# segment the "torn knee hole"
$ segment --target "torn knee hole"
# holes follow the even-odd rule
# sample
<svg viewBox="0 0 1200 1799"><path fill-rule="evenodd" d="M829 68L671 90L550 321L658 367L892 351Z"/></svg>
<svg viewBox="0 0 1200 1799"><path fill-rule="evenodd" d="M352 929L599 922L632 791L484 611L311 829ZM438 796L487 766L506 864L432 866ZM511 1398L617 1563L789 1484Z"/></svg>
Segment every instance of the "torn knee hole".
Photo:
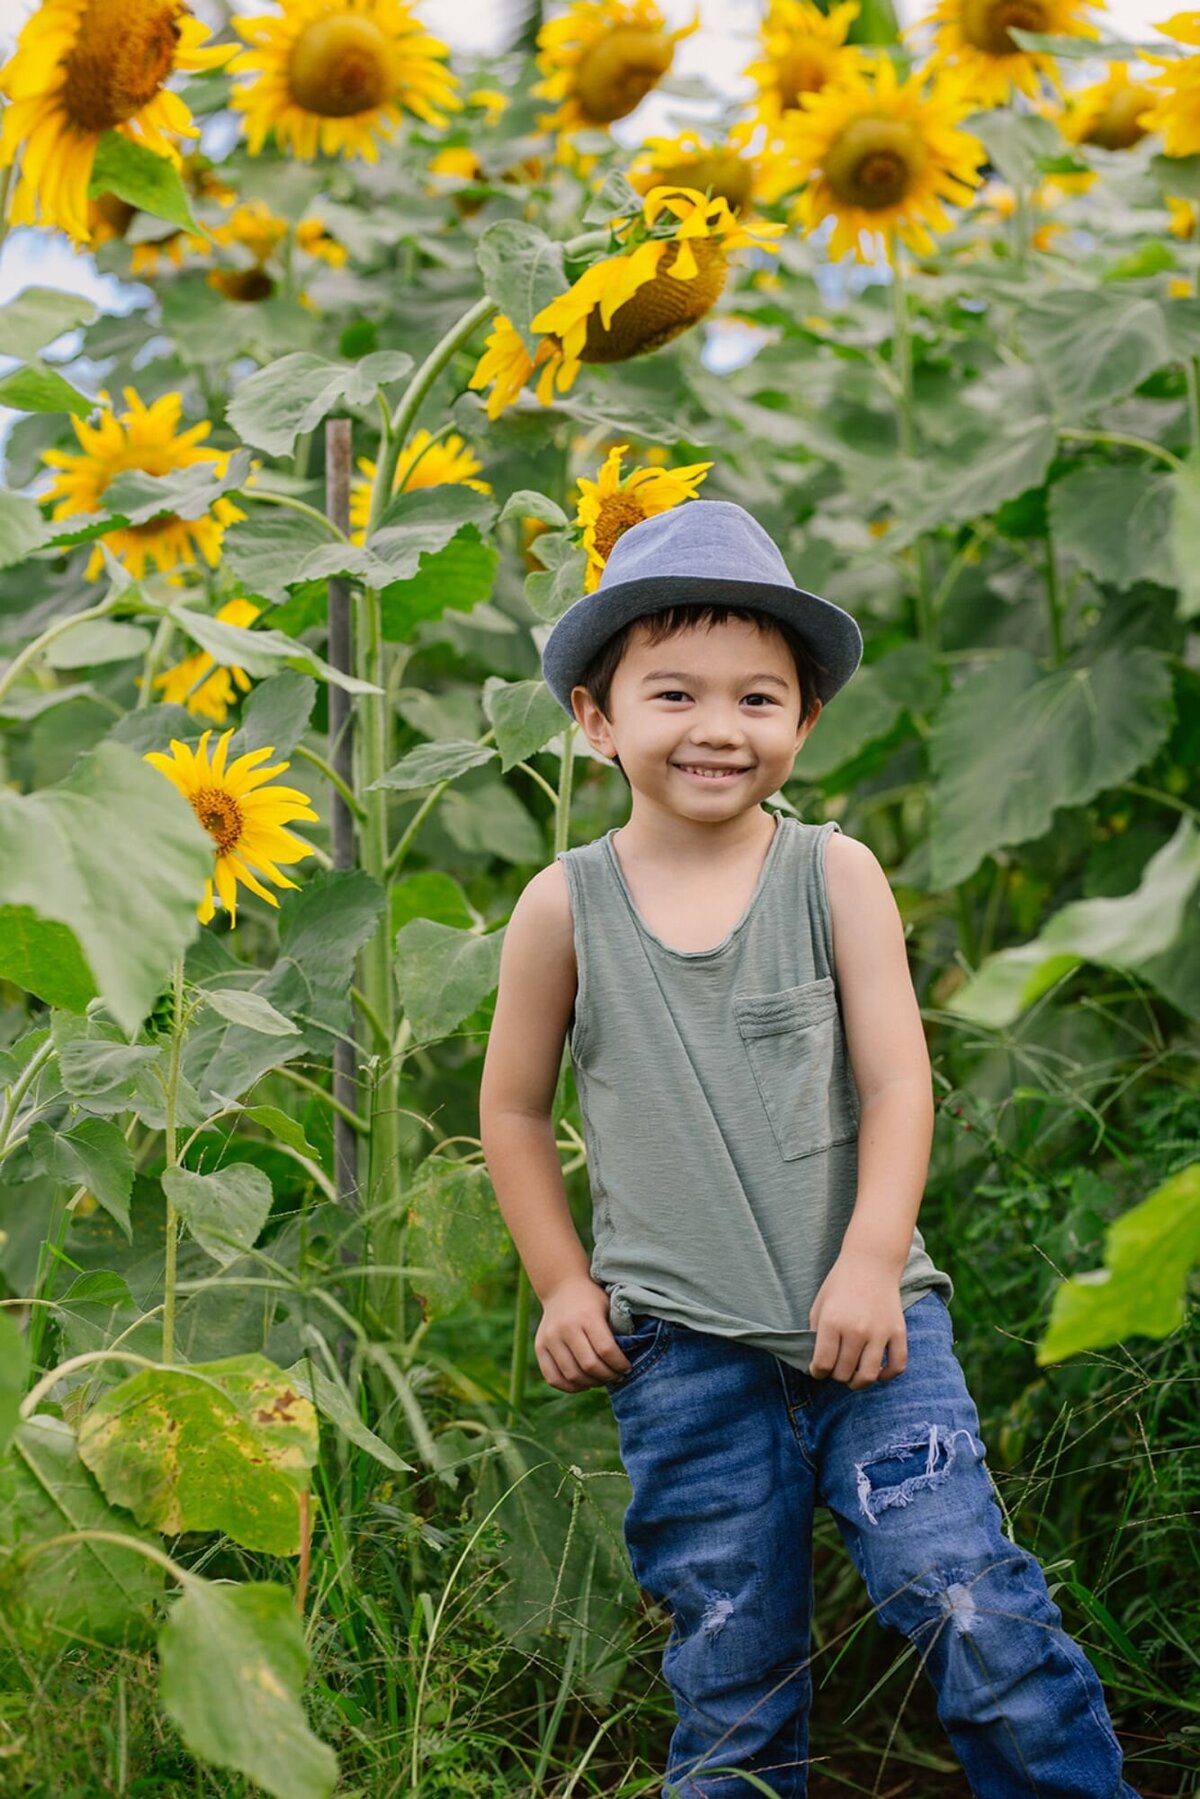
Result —
<svg viewBox="0 0 1200 1799"><path fill-rule="evenodd" d="M972 1434L965 1426L948 1432L936 1423L918 1425L912 1436L890 1445L875 1455L855 1464L859 1508L872 1525L878 1524L878 1514L889 1508L910 1505L920 1492L938 1485L948 1474L965 1447L970 1458L977 1452Z"/></svg>
<svg viewBox="0 0 1200 1799"><path fill-rule="evenodd" d="M719 1593L709 1596L701 1620L701 1628L704 1634L711 1638L717 1636L733 1614L733 1602L727 1594Z"/></svg>

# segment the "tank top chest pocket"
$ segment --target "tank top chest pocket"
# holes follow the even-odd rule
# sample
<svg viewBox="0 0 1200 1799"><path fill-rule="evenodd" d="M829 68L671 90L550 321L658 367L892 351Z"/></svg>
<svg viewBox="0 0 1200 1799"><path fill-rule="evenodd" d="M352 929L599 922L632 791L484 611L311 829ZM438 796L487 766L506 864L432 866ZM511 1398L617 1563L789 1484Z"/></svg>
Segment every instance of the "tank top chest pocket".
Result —
<svg viewBox="0 0 1200 1799"><path fill-rule="evenodd" d="M859 1109L849 1066L833 977L828 976L769 994L734 994L734 1016L743 1047L782 1158L799 1160L857 1136Z"/></svg>

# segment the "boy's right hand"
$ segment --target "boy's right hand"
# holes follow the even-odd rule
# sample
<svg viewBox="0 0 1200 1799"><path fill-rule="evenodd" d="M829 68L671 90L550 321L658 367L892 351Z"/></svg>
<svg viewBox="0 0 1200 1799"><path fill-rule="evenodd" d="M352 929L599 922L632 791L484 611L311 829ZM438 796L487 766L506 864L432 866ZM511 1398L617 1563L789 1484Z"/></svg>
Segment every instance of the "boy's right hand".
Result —
<svg viewBox="0 0 1200 1799"><path fill-rule="evenodd" d="M551 1386L568 1393L607 1384L630 1371L631 1365L618 1347L608 1321L609 1301L606 1290L588 1277L568 1279L545 1300L542 1319L535 1336L535 1350L542 1375Z"/></svg>

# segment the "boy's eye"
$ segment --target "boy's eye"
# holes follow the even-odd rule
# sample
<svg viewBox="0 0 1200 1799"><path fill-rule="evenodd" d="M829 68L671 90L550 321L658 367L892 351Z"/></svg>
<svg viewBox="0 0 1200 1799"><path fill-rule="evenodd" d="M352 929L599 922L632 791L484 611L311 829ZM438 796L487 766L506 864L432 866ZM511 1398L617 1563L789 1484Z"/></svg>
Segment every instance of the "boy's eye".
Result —
<svg viewBox="0 0 1200 1799"><path fill-rule="evenodd" d="M666 700L683 699L689 697L681 690L669 690L658 693L655 697ZM760 693L744 696L749 699L760 699L765 701L769 704L775 703L773 697Z"/></svg>

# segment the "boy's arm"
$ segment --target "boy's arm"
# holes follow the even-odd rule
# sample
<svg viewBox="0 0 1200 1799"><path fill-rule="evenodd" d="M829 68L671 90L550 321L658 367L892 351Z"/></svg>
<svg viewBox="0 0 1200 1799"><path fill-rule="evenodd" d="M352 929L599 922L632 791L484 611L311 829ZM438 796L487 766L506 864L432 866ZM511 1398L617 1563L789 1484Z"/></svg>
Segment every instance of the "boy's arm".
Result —
<svg viewBox="0 0 1200 1799"><path fill-rule="evenodd" d="M480 1088L481 1142L500 1209L544 1313L534 1341L539 1366L549 1385L574 1392L613 1379L629 1369L608 1325L608 1299L604 1289L591 1279L588 1257L571 1218L554 1131L552 1108L576 987L573 935L565 873L556 861L526 886L508 923L502 947L498 993Z"/></svg>
<svg viewBox="0 0 1200 1799"><path fill-rule="evenodd" d="M833 927L835 969L847 1045L860 1102L856 1203L838 1258L815 1299L809 1325L819 1333L811 1371L817 1378L830 1373L855 1388L900 1374L907 1363L906 1334L898 1291L925 1185L933 1132L932 1071L909 967L902 922L886 875L869 847L840 833L831 833L826 843L826 885ZM889 1365L880 1372L885 1348Z"/></svg>

